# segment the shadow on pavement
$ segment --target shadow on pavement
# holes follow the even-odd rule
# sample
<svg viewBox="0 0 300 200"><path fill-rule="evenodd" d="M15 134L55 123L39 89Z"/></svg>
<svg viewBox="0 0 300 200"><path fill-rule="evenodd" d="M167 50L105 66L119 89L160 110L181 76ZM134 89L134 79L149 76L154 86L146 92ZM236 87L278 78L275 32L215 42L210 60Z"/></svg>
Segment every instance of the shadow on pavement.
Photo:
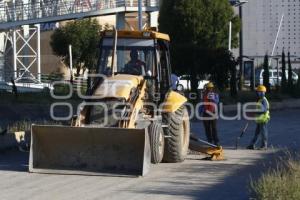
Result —
<svg viewBox="0 0 300 200"><path fill-rule="evenodd" d="M183 200L184 199L224 200L243 200L249 199L250 191L250 179L257 179L264 172L269 169L269 167L275 166L276 160L283 152L269 152L271 153L266 153L258 159L252 158L247 159L247 164L230 162L228 163L205 161L199 161L199 164L188 165L188 168L180 168L181 173L173 177L172 180L166 178L162 178L154 181L153 185L157 185L157 186L148 188L147 190L132 190L129 192L156 195L161 195L176 196L177 200L181 195ZM178 169L171 173L178 173ZM200 173L204 175L202 176L196 175ZM225 173L229 170L228 174Z"/></svg>
<svg viewBox="0 0 300 200"><path fill-rule="evenodd" d="M28 167L29 153L27 152L20 152L20 151L16 149L13 149L1 152L0 153L0 171L24 171L22 172L28 171Z"/></svg>

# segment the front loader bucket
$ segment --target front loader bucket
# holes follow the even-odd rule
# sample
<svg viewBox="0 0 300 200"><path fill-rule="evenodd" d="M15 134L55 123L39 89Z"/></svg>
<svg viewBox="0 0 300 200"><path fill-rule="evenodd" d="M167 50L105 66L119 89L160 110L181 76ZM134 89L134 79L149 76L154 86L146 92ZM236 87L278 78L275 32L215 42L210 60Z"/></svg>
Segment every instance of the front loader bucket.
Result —
<svg viewBox="0 0 300 200"><path fill-rule="evenodd" d="M43 173L66 174L101 175L109 174L122 175L133 175L142 176L146 174L149 170L151 158L150 151L150 147L147 129L133 129L111 128L80 127L58 126L46 126L32 125L29 169L30 172Z"/></svg>

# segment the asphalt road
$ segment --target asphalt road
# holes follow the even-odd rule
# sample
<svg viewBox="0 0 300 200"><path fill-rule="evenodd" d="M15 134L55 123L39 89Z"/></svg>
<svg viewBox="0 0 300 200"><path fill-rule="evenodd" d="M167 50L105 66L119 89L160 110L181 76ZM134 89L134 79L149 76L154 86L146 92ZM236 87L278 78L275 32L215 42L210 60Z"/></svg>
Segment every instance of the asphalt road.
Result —
<svg viewBox="0 0 300 200"><path fill-rule="evenodd" d="M15 199L79 199L160 199L164 200L171 199L231 199L249 199L249 186L250 178L256 178L273 163L272 160L277 157L278 148L289 148L293 150L299 150L300 137L299 133L300 125L299 120L300 110L284 110L273 112L270 124L270 145L274 146L267 151L234 150L235 139L246 122L244 121L224 121L220 120L218 125L221 142L225 149L226 160L215 162L200 160L204 156L196 155L190 155L184 163L172 164L163 163L158 165L153 165L149 174L145 177L134 178L130 177L81 176L73 175L57 175L31 174L27 172L28 154L15 151L8 151L0 154L0 199L8 200ZM241 141L241 146L246 146L251 139L256 125L252 121L245 136ZM204 138L202 123L198 122L193 122L192 127L193 132Z"/></svg>

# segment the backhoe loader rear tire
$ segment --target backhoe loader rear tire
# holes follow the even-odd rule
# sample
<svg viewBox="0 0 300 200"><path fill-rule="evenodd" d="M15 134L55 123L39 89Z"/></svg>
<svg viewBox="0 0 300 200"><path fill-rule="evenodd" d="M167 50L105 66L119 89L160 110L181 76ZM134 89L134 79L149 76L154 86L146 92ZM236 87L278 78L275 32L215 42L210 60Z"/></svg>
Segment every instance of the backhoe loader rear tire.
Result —
<svg viewBox="0 0 300 200"><path fill-rule="evenodd" d="M173 163L180 162L184 161L187 155L189 143L190 131L190 125L189 118L187 110L185 106L183 106L179 108L179 109L172 113L166 113L163 117L164 123L166 123L168 127L164 128L164 132L167 137L165 140L165 145L164 156L163 161L166 162Z"/></svg>
<svg viewBox="0 0 300 200"><path fill-rule="evenodd" d="M151 162L154 164L160 163L162 161L164 153L164 135L161 123L153 122L149 127L149 133L151 152Z"/></svg>

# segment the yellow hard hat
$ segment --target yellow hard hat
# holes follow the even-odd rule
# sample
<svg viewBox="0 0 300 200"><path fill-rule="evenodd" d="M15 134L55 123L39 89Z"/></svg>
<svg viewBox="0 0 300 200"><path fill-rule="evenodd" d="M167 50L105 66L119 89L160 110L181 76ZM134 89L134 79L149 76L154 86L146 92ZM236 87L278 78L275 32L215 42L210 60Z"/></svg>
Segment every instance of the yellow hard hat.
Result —
<svg viewBox="0 0 300 200"><path fill-rule="evenodd" d="M206 87L209 88L214 88L214 84L212 82L208 82L210 83L207 83Z"/></svg>
<svg viewBox="0 0 300 200"><path fill-rule="evenodd" d="M256 89L257 92L266 92L267 90L265 86L263 85L259 85Z"/></svg>

